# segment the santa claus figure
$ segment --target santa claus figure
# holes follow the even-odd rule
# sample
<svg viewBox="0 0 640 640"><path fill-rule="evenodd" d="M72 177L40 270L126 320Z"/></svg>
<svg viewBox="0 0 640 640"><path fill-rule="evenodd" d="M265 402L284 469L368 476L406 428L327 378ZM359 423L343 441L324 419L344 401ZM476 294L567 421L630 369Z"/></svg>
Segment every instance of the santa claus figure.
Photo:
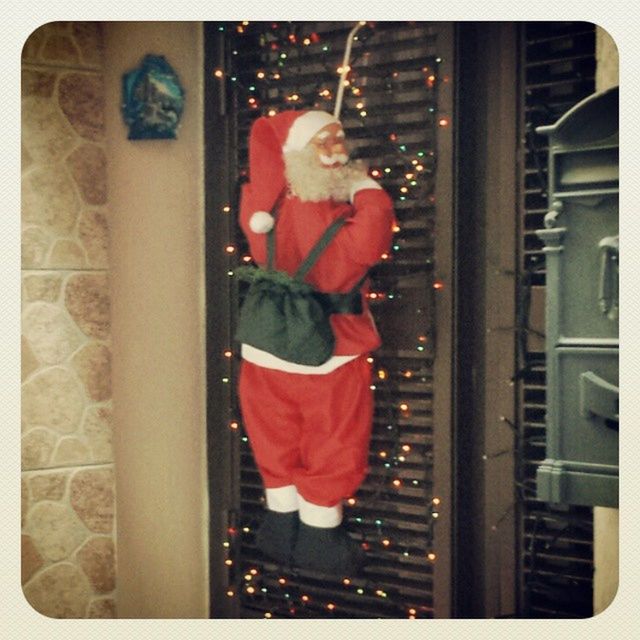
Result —
<svg viewBox="0 0 640 640"><path fill-rule="evenodd" d="M355 493L366 475L373 410L369 353L380 345L380 339L367 305L367 281L361 286L362 313L336 313L330 317L336 345L332 357L319 367L291 363L247 344L242 345L239 397L246 430L265 487L267 512L256 537L257 546L268 556L284 564L344 576L357 572L363 561L363 551L342 526L342 501ZM391 199L363 167L349 160L342 123L326 112L313 110L284 112L254 121L249 140L249 182L243 186L239 223L248 240L253 260L263 267L267 257L266 235L275 225L276 269L292 275L324 232L340 216L347 220L307 275L305 281L323 293L350 293L389 248L395 223Z"/></svg>

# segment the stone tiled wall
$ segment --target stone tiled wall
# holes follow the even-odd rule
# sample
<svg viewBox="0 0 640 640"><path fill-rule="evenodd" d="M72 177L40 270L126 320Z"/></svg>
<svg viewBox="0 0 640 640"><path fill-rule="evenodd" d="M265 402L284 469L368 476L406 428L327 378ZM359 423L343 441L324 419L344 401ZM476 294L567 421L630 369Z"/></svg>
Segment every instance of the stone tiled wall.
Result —
<svg viewBox="0 0 640 640"><path fill-rule="evenodd" d="M103 39L99 22L48 23L35 31L24 45L22 61L22 581L26 598L36 610L50 617L115 617L114 474L111 440L111 397L109 298L108 287L107 206L103 79Z"/></svg>

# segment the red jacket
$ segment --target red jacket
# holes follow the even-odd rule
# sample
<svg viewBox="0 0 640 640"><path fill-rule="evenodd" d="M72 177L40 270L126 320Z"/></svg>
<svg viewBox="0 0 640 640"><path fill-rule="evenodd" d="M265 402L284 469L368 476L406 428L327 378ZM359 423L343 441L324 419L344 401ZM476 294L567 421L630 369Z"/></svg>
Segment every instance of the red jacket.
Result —
<svg viewBox="0 0 640 640"><path fill-rule="evenodd" d="M391 199L383 189L366 188L355 192L353 204L329 200L318 202L304 202L292 194L286 197L276 215L276 268L292 275L329 225L339 216L347 217L347 221L324 251L305 279L318 290L329 293L348 293L371 267L381 259L382 254L389 250L395 221ZM335 314L330 317L336 340L334 355L358 355L380 347L380 338L369 310L366 297L368 286L367 282L362 286L363 314ZM258 208L249 182L243 188L240 209L240 225L249 243L251 254L255 262L262 266L266 265L266 234L256 234L249 228L249 219Z"/></svg>

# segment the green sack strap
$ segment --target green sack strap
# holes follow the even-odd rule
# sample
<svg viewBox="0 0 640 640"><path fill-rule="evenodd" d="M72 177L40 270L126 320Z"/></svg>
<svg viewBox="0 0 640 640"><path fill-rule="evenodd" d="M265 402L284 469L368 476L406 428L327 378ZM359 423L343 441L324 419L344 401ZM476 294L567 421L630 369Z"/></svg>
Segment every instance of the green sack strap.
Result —
<svg viewBox="0 0 640 640"><path fill-rule="evenodd" d="M362 304L362 297L359 288L359 283L354 290L346 294L334 294L317 292L313 295L320 299L322 305L326 308L333 314L361 314L363 309Z"/></svg>
<svg viewBox="0 0 640 640"><path fill-rule="evenodd" d="M301 264L294 275L294 279L302 281L325 249L346 221L344 217L339 217L328 227ZM275 269L275 224L267 235L267 270L272 271Z"/></svg>
<svg viewBox="0 0 640 640"><path fill-rule="evenodd" d="M301 264L293 277L298 280L303 280L314 265L321 254L347 220L343 217L339 217L328 227Z"/></svg>
<svg viewBox="0 0 640 640"><path fill-rule="evenodd" d="M236 268L234 273L239 279L250 283L262 280L266 280L275 284L285 286L296 293L306 293L314 295L323 307L330 313L362 314L362 300L360 288L366 278L366 274L354 287L350 292L344 294L319 292L308 284L295 279L284 272L276 271L270 271L252 266L241 266Z"/></svg>

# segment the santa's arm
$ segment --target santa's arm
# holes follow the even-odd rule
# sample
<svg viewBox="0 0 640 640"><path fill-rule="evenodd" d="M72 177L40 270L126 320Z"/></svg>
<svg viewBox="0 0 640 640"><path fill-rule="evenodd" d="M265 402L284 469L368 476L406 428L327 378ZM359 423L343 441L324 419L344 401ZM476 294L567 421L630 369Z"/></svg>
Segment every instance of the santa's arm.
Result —
<svg viewBox="0 0 640 640"><path fill-rule="evenodd" d="M392 201L388 194L371 178L366 178L353 184L351 191L351 200L354 208L354 212L337 236L331 249L340 255L340 260L352 264L352 268L358 271L364 271L378 262L383 254L388 252L392 238L395 221Z"/></svg>

